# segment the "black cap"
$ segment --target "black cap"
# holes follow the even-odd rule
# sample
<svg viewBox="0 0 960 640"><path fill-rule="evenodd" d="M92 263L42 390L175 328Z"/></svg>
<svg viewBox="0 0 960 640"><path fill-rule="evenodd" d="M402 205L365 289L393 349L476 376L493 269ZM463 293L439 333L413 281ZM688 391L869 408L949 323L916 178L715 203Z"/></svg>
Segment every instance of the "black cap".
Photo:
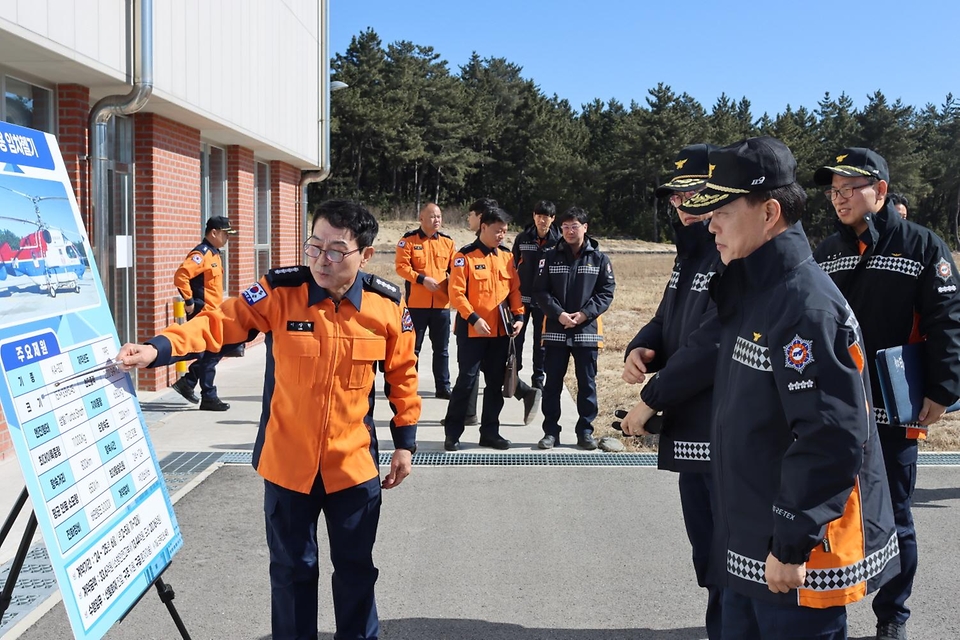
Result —
<svg viewBox="0 0 960 640"><path fill-rule="evenodd" d="M206 224L205 233L215 229L226 231L229 235L234 235L239 232L231 226L227 217L223 216L214 216L207 220Z"/></svg>
<svg viewBox="0 0 960 640"><path fill-rule="evenodd" d="M748 193L769 191L796 182L797 164L792 152L783 142L771 137L755 137L712 151L709 155L709 178L703 190L679 206L682 211L696 215L708 213Z"/></svg>
<svg viewBox="0 0 960 640"><path fill-rule="evenodd" d="M682 148L673 162L675 168L671 173L668 182L658 187L655 192L656 197L661 198L676 192L693 191L699 189L706 184L708 176L708 160L709 152L718 149L716 145L704 144L695 144Z"/></svg>
<svg viewBox="0 0 960 640"><path fill-rule="evenodd" d="M835 164L822 167L815 172L814 179L817 185L823 186L832 185L833 174L847 177L855 177L859 176L872 178L889 182L889 173L888 166L884 158L874 151L867 148L853 147L843 149L835 158Z"/></svg>

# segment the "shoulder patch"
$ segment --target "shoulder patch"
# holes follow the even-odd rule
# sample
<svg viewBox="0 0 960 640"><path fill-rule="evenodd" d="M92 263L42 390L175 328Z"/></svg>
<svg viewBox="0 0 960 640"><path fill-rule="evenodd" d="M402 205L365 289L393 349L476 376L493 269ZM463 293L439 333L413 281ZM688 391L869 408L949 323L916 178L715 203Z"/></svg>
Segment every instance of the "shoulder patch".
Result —
<svg viewBox="0 0 960 640"><path fill-rule="evenodd" d="M196 264L201 265L202 265L203 261L203 256L199 254L195 253L194 253L191 258Z"/></svg>
<svg viewBox="0 0 960 640"><path fill-rule="evenodd" d="M465 259L463 256L459 256L455 258L453 263L454 267L461 267L465 266Z"/></svg>
<svg viewBox="0 0 960 640"><path fill-rule="evenodd" d="M414 330L414 324L408 308L405 308L402 315L401 320L401 324L402 332L409 332Z"/></svg>
<svg viewBox="0 0 960 640"><path fill-rule="evenodd" d="M373 291L381 295L390 299L399 304L401 300L402 296L400 288L396 285L390 282L372 274L364 274L363 279L363 288L367 290Z"/></svg>
<svg viewBox="0 0 960 640"><path fill-rule="evenodd" d="M400 248L404 248L406 245L406 241L401 239L398 243L397 247L398 246Z"/></svg>
<svg viewBox="0 0 960 640"><path fill-rule="evenodd" d="M265 276L268 283L272 288L283 287L293 287L302 285L310 279L309 267L305 266L290 266L269 270Z"/></svg>
<svg viewBox="0 0 960 640"><path fill-rule="evenodd" d="M251 306L264 299L268 296L267 292L259 283L255 283L247 289L243 291L241 295L246 301Z"/></svg>
<svg viewBox="0 0 960 640"><path fill-rule="evenodd" d="M950 263L944 258L942 256L936 265L936 276L944 282L948 281L952 275L952 269Z"/></svg>
<svg viewBox="0 0 960 640"><path fill-rule="evenodd" d="M804 370L810 363L815 361L812 352L812 340L807 340L802 338L797 334L783 349L785 356L785 367L789 369L793 369L802 375Z"/></svg>

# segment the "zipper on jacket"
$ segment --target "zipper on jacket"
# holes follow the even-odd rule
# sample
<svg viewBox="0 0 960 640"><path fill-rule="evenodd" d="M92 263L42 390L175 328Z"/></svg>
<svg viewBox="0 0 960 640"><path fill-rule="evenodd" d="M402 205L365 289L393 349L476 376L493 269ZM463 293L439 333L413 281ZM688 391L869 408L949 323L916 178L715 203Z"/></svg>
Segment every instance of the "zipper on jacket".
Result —
<svg viewBox="0 0 960 640"><path fill-rule="evenodd" d="M831 546L828 539L825 536L822 541L822 545L825 553L831 553Z"/></svg>

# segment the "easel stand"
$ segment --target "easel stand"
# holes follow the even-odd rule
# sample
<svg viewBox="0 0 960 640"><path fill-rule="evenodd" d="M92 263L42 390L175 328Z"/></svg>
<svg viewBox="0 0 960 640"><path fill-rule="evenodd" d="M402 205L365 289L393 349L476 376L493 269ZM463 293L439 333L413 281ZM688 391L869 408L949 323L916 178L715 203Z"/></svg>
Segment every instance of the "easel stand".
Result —
<svg viewBox="0 0 960 640"><path fill-rule="evenodd" d="M6 612L12 601L12 593L17 582L37 527L37 521L35 513L31 510L27 524L20 541L14 560L0 596L0 618ZM192 640L173 602L175 595L173 588L166 584L159 575L154 582L159 597L166 607L183 640ZM28 495L26 487L24 487L0 530L0 548L2 546L27 501Z"/></svg>

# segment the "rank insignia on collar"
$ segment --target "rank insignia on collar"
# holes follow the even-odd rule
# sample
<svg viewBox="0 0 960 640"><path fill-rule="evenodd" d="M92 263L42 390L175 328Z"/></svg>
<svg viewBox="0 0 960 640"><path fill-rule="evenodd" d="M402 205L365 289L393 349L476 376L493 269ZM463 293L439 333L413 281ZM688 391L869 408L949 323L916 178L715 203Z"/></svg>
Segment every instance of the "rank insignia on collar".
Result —
<svg viewBox="0 0 960 640"><path fill-rule="evenodd" d="M945 282L952 276L952 269L950 263L945 258L941 257L939 261L936 265L936 276Z"/></svg>
<svg viewBox="0 0 960 640"><path fill-rule="evenodd" d="M796 370L798 373L802 374L807 365L815 361L812 352L812 340L806 340L797 335L792 341L783 347L785 358L785 367Z"/></svg>

